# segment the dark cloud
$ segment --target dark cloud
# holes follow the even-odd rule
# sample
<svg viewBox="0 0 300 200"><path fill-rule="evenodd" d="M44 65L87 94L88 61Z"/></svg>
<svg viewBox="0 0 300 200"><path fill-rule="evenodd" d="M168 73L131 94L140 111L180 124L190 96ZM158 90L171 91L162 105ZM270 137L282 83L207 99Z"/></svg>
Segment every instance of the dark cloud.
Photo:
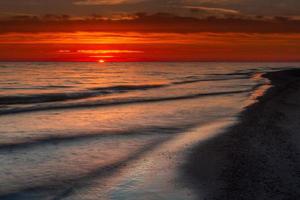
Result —
<svg viewBox="0 0 300 200"><path fill-rule="evenodd" d="M183 17L168 13L159 13L153 14L141 13L137 13L132 15L120 16L119 20L111 20L101 16L95 15L88 18L73 18L67 15L55 15L33 16L20 15L12 17L8 20L4 20L0 21L0 33L17 32L79 32L133 32L182 33L215 32L219 33L224 32L263 33L300 33L300 20L296 20L286 17L273 17L272 19L268 19L259 17L255 18L249 18L231 17L223 18L209 17L200 19L191 17Z"/></svg>
<svg viewBox="0 0 300 200"><path fill-rule="evenodd" d="M287 16L295 15L299 15L300 13L300 1L298 0L185 0L186 3L194 4L198 5L215 7L215 6L220 7L227 9L231 9L238 10L243 13L245 14L254 15L272 15L270 16L279 15L289 15Z"/></svg>
<svg viewBox="0 0 300 200"><path fill-rule="evenodd" d="M150 13L167 12L185 15L191 14L191 12L187 12L187 6L203 12L198 12L200 17L202 13L206 14L217 15L221 12L238 12L244 15L284 16L290 16L299 15L300 11L300 0L25 0L0 0L0 13L5 16L9 13L24 13L37 15L52 14L64 14L76 16L89 15L93 14L110 15L116 13L122 13L145 12Z"/></svg>

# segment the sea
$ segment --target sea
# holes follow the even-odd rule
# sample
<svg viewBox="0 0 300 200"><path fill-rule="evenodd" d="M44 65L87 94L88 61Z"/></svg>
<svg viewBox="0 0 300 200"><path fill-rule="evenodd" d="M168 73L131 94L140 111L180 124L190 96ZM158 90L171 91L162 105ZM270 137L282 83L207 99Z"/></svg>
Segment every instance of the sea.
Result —
<svg viewBox="0 0 300 200"><path fill-rule="evenodd" d="M217 137L239 121L239 113L252 104L271 86L270 82L262 76L264 73L284 69L300 67L300 63L265 63L192 62L102 63L0 62L0 200L7 200L53 200L63 199L94 200L98 199L111 200L161 200L165 199L180 200L199 199L199 195L187 184L188 180L181 172L187 161L186 157L193 151L193 147L213 137Z"/></svg>

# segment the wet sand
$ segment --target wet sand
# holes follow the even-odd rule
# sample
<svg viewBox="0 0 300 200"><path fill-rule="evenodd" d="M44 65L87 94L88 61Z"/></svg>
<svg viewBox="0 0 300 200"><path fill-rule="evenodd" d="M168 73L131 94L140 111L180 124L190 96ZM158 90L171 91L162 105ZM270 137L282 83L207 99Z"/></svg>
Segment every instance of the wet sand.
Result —
<svg viewBox="0 0 300 200"><path fill-rule="evenodd" d="M269 73L263 76L269 79L273 86L263 96L258 99L258 102L250 106L242 112L239 118L240 122L226 131L227 132L197 145L190 155L187 163L183 168L185 179L189 185L193 187L198 194L198 199L206 199L239 200L243 199L247 200L268 199L276 200L289 199L300 199L300 102L300 69L292 69L276 72Z"/></svg>

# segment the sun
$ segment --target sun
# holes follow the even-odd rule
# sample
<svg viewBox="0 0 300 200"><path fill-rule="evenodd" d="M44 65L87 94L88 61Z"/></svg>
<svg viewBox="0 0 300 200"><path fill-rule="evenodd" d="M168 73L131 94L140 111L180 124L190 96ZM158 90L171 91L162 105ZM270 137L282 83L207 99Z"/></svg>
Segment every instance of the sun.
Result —
<svg viewBox="0 0 300 200"><path fill-rule="evenodd" d="M100 63L105 63L105 60L101 60L103 59L97 61Z"/></svg>

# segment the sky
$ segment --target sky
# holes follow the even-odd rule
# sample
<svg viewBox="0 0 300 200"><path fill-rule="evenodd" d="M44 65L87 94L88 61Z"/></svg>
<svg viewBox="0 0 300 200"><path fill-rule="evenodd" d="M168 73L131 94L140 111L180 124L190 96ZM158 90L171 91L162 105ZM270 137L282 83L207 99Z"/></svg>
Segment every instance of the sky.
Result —
<svg viewBox="0 0 300 200"><path fill-rule="evenodd" d="M145 61L300 61L300 1L295 0L161 0L11 0L0 0L0 61L81 61L100 62Z"/></svg>

